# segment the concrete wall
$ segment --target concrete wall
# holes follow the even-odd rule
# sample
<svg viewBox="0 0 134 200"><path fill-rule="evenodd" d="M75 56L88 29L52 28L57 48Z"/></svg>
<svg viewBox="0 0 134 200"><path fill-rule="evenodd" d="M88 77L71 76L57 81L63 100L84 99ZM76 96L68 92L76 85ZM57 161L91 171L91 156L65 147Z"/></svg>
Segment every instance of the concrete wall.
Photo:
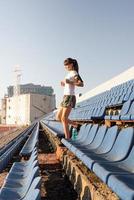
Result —
<svg viewBox="0 0 134 200"><path fill-rule="evenodd" d="M43 115L50 112L55 109L55 95L49 96L41 95L31 94L30 97L30 120L31 122L37 119L38 118L42 117Z"/></svg>

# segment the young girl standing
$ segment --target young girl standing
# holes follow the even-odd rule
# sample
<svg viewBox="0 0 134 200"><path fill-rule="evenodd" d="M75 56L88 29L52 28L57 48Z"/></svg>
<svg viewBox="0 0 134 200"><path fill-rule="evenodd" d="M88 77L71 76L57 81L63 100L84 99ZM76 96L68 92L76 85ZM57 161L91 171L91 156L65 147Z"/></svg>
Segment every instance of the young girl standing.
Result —
<svg viewBox="0 0 134 200"><path fill-rule="evenodd" d="M61 86L64 87L64 93L63 100L59 109L56 116L56 119L62 122L65 135L65 138L68 139L70 138L69 125L70 123L72 126L76 126L76 123L68 119L68 117L72 109L73 108L74 108L76 103L75 90L75 86L83 87L84 86L83 81L80 76L79 73L79 67L76 59L68 58L64 61L64 65L68 73L64 80L62 81L61 82Z"/></svg>

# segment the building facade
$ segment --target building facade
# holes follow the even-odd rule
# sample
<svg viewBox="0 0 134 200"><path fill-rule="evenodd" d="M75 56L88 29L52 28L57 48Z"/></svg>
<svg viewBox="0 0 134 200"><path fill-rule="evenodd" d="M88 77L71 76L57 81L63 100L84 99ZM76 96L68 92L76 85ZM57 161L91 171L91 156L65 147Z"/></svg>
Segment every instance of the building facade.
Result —
<svg viewBox="0 0 134 200"><path fill-rule="evenodd" d="M27 94L31 93L34 94L38 94L50 96L53 95L54 91L52 87L50 86L45 86L37 85L30 83L28 84L26 84L20 85L20 94ZM15 96L14 95L14 86L10 86L7 88L8 96L9 97Z"/></svg>
<svg viewBox="0 0 134 200"><path fill-rule="evenodd" d="M27 125L31 124L33 122L37 119L50 112L54 110L56 106L55 97L55 95L47 96L48 95L32 94L22 94L18 96L8 97L2 100L3 109L2 107L2 123L5 124Z"/></svg>

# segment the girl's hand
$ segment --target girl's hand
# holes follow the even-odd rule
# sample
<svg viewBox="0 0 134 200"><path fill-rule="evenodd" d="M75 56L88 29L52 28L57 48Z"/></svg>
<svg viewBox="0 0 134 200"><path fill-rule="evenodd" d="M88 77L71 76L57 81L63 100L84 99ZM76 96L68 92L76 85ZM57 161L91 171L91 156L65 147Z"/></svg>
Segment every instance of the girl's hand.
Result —
<svg viewBox="0 0 134 200"><path fill-rule="evenodd" d="M65 86L65 82L63 81L61 81L61 86L65 87L63 86Z"/></svg>
<svg viewBox="0 0 134 200"><path fill-rule="evenodd" d="M75 80L74 84L79 87L83 87L84 85L83 80L82 82L81 76L79 79L79 76L75 76Z"/></svg>

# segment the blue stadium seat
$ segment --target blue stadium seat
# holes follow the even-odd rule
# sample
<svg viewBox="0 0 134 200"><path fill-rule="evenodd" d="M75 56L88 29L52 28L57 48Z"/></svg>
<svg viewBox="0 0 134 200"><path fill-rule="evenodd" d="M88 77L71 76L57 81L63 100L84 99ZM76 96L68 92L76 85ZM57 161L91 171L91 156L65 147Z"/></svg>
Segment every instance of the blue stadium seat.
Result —
<svg viewBox="0 0 134 200"><path fill-rule="evenodd" d="M109 152L111 150L116 139L118 134L118 127L116 126L114 126L108 129L102 142L97 148L93 149L83 150L84 155L89 155L87 156L91 155L92 156L98 154L103 154ZM80 158L79 154L79 150L77 153L76 151L76 154L82 161L84 157L82 155Z"/></svg>
<svg viewBox="0 0 134 200"><path fill-rule="evenodd" d="M129 98L129 100L132 100L133 102L134 98L134 85L133 88Z"/></svg>
<svg viewBox="0 0 134 200"><path fill-rule="evenodd" d="M92 155L90 154L88 157L88 151L87 153L82 155L81 159L86 166L90 169L92 169L94 164L94 163L103 162L112 162L119 161L125 159L130 151L132 146L134 142L134 137L133 128L131 127L127 127L129 128L122 129L119 133L114 144L112 148L108 153Z"/></svg>
<svg viewBox="0 0 134 200"><path fill-rule="evenodd" d="M62 140L61 140L64 145L68 148L70 148L72 144L75 144L76 142L76 144L86 139L86 133L85 135L86 125L88 124L83 124L85 125L82 125L79 132L77 137L75 141L71 139L67 140L63 138Z"/></svg>
<svg viewBox="0 0 134 200"><path fill-rule="evenodd" d="M45 126L54 136L58 136L60 138L64 137L64 133L62 123L55 121L49 121L48 125L47 123L46 125L43 121L43 126Z"/></svg>
<svg viewBox="0 0 134 200"><path fill-rule="evenodd" d="M103 180L103 182L107 183L108 179L111 174L127 174L134 173L134 145L130 153L126 159L119 162L117 162L111 163L113 162L107 163L95 163L93 167L93 170L98 177L102 180Z"/></svg>
<svg viewBox="0 0 134 200"><path fill-rule="evenodd" d="M122 118L122 116L126 115L128 113L130 106L132 102L130 100L124 103L120 113L119 115L115 115L111 116L110 120L111 119L114 120L118 120Z"/></svg>
<svg viewBox="0 0 134 200"><path fill-rule="evenodd" d="M70 149L74 154L79 148L80 147L84 145L89 145L94 140L94 136L95 137L99 126L96 124L91 127L91 125L87 125L86 128L85 133L86 137L82 137L85 139L83 140L82 140L79 142L72 145L71 145Z"/></svg>
<svg viewBox="0 0 134 200"><path fill-rule="evenodd" d="M108 186L119 196L121 200L134 200L134 174L129 174L131 175L111 175L108 180Z"/></svg>
<svg viewBox="0 0 134 200"><path fill-rule="evenodd" d="M33 151L29 160L24 162L16 162L14 163L12 168L10 170L12 171L10 172L17 171L15 172L20 171L18 172L23 171L24 171L27 166L28 168L29 164L30 166L32 162L33 163L35 161L37 161L37 151Z"/></svg>
<svg viewBox="0 0 134 200"><path fill-rule="evenodd" d="M16 178L14 179L26 178L28 175L30 170L33 169L38 166L38 161L36 160L30 163L28 164L30 165L26 165L24 169L23 167L24 170L22 172L22 168L19 168L19 166L17 170L15 165L14 163L11 169L10 172L7 176L6 178L7 180L12 179Z"/></svg>
<svg viewBox="0 0 134 200"><path fill-rule="evenodd" d="M35 125L34 123L33 125L32 125L25 130L17 137L12 141L14 142L10 142L10 144L5 147L4 148L3 154L0 157L0 172L6 167L12 158L15 153L20 147L20 145L21 145L24 140L25 142L25 140L29 134L29 132L30 134L32 130Z"/></svg>
<svg viewBox="0 0 134 200"><path fill-rule="evenodd" d="M39 173L39 169L40 168L36 167L29 171L29 172L28 176L25 178L19 178L19 179L14 177L14 179L6 179L6 181L0 192L0 200L5 200L10 199L11 196L12 198L12 200L16 200L23 199L26 195L28 191L29 190L31 185L36 177L39 177L37 176ZM38 181L37 188L38 189L40 188L38 188L40 184L39 183Z"/></svg>
<svg viewBox="0 0 134 200"><path fill-rule="evenodd" d="M83 154L79 152L81 152L81 150L76 151L76 153L77 157L81 159L83 162L84 163L86 164L85 159L85 155L92 158L92 157L96 157L97 154L98 156L102 154L108 153L112 148L114 144L118 134L118 127L116 126L112 126L114 127L109 128L106 133L103 140L100 145L99 144L97 148L89 149L84 149L82 150ZM90 161L92 162L88 162L88 166L91 170L92 166L92 165L94 161ZM97 133L98 137L99 137L99 132ZM96 141L96 138L95 139Z"/></svg>
<svg viewBox="0 0 134 200"><path fill-rule="evenodd" d="M15 162L12 166L8 174L5 179L5 181L1 189L0 194L0 200L10 200L8 199L17 200L23 199L26 200L31 199L31 198L35 200L40 200L40 193L39 191L41 179L39 176L39 170L37 156L37 150L38 149L34 148L28 161L19 162Z"/></svg>
<svg viewBox="0 0 134 200"><path fill-rule="evenodd" d="M106 133L107 127L103 125L104 126L100 126L95 136L93 141L92 142L88 142L88 139L86 144L79 146L75 152L71 150L72 152L76 154L77 157L81 159L83 155L90 151L90 150L97 149L101 144L103 140ZM89 135L90 137L90 132Z"/></svg>
<svg viewBox="0 0 134 200"><path fill-rule="evenodd" d="M26 195L23 199L24 200L41 200L40 191L40 190L36 188L40 188L41 177L40 179L40 177L36 177L33 182L29 189L29 190Z"/></svg>
<svg viewBox="0 0 134 200"><path fill-rule="evenodd" d="M131 104L130 108L129 108L128 112L120 117L122 120L133 120L134 112L134 100Z"/></svg>
<svg viewBox="0 0 134 200"><path fill-rule="evenodd" d="M131 94L132 94L132 91L133 91L133 85L131 85L127 90L124 97L124 101L127 101L132 99L132 95ZM131 95L131 96L130 95Z"/></svg>
<svg viewBox="0 0 134 200"><path fill-rule="evenodd" d="M92 121L94 119L104 119L105 110L105 106L101 107L101 106L97 109L97 111L94 115L93 113L91 117Z"/></svg>

